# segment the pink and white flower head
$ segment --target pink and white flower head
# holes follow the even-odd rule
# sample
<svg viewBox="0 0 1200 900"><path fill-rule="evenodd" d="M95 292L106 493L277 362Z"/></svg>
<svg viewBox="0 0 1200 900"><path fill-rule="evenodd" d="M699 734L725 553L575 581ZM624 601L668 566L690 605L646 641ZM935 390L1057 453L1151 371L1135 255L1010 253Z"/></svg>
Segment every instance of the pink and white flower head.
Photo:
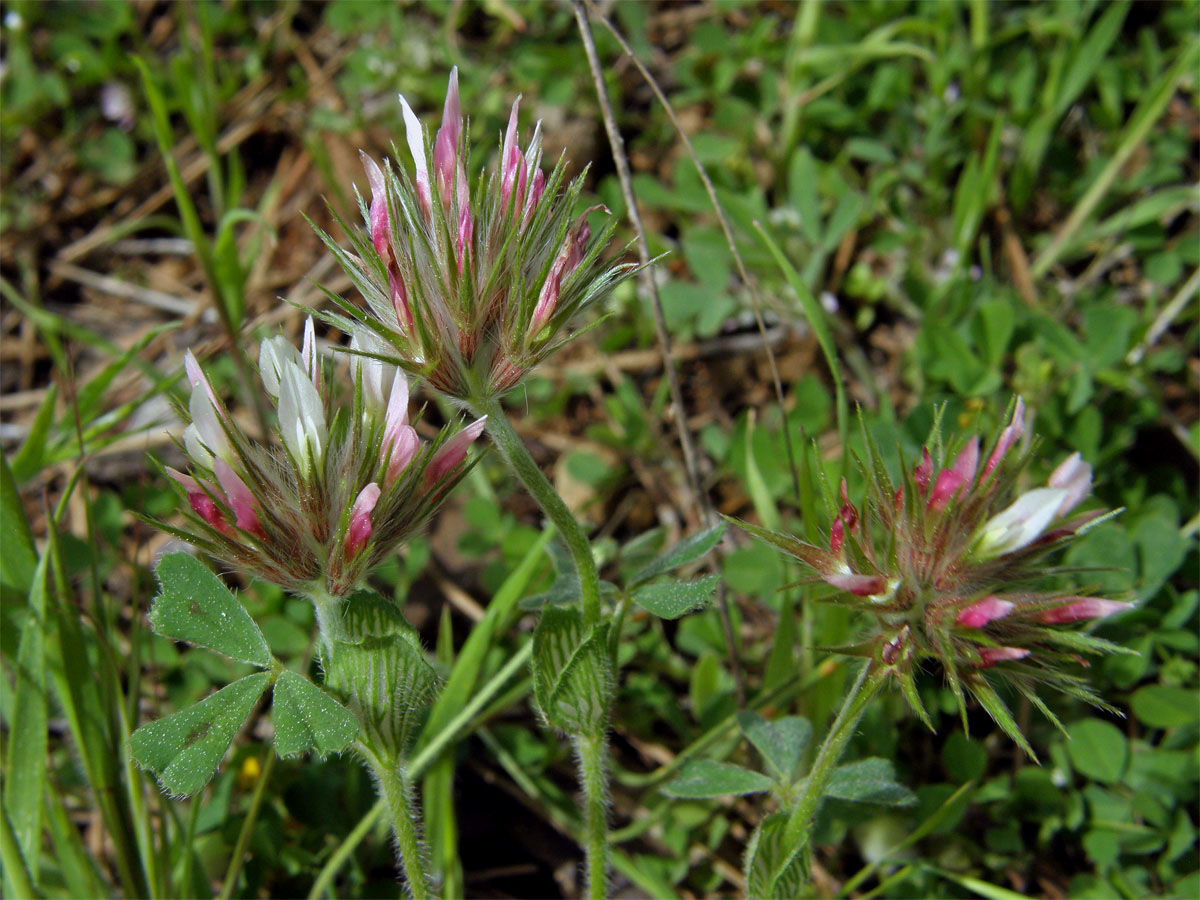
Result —
<svg viewBox="0 0 1200 900"><path fill-rule="evenodd" d="M366 310L346 306L331 319L345 332L370 327L388 344L386 356L401 368L455 399L474 402L501 394L516 385L527 371L571 338L565 331L572 319L636 270L631 264L610 266L599 259L615 225L610 219L594 236L588 218L603 206L576 216L584 175L568 182L563 158L547 173L542 167L541 130L537 125L524 149L520 144L519 100L513 103L496 164L471 180L469 129L463 115L456 69L451 74L440 123L432 139L407 100L400 98L406 134L406 158L378 161L362 153L370 199L360 201L366 232L345 228L354 247L345 251L328 234L320 234L349 274L366 302Z"/></svg>
<svg viewBox="0 0 1200 900"><path fill-rule="evenodd" d="M1076 452L1055 469L1044 486L1020 491L1016 485L1031 459L1016 448L1024 434L1026 408L1018 398L1009 421L983 455L978 437L968 437L940 465L929 449L894 482L868 435L867 459L858 466L867 491L859 507L849 501L844 480L839 498L826 498L834 515L827 548L743 523L737 524L805 563L825 587L822 599L859 609L875 622L869 634L853 648L890 672L919 716L930 724L915 685L915 674L924 660L938 661L965 717L965 697L972 694L1015 741L1033 754L992 683L1001 678L1040 709L1049 712L1036 691L1047 684L1099 706L1105 706L1071 669L1084 653L1124 652L1118 645L1079 631L1064 632L1062 626L1106 617L1129 609L1129 604L1062 591L1059 574L1041 564L1047 554L1066 545L1100 513L1071 514L1090 492L1093 472ZM929 446L944 445L936 433Z"/></svg>
<svg viewBox="0 0 1200 900"><path fill-rule="evenodd" d="M481 431L482 421L457 431L447 427L431 442L421 441L409 418L409 388L403 371L371 354L387 346L367 335L356 336L346 357L352 374L353 396L335 403L335 387L318 358L312 320L307 321L301 350L281 336L268 337L261 345L258 365L263 388L277 410L276 446L264 446L249 439L226 410L191 353L186 366L191 391L183 446L191 464L190 473L167 469L188 500L188 530L168 529L228 564L290 590L305 592L316 587L340 597L358 586L365 574L423 524L469 468L468 450Z"/></svg>

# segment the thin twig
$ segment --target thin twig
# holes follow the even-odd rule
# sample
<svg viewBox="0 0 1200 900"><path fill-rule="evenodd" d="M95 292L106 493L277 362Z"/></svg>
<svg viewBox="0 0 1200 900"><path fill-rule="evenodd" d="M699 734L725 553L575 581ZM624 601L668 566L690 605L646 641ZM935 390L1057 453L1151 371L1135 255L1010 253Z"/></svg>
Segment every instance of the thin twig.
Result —
<svg viewBox="0 0 1200 900"><path fill-rule="evenodd" d="M657 337L676 415L676 423L690 487L696 498L704 527L711 527L716 520L710 499L702 487L697 467L697 457L689 426L661 301L649 264L650 260L649 244L633 190L630 166L608 94L601 65L591 31L584 0L571 0L593 78L596 93L617 170L628 215L636 234L640 259L643 266L641 277L651 301ZM723 582L718 582L716 602L729 655L729 662L734 681L738 707L744 704L744 687L728 605ZM775 379L782 413L782 391L772 349L766 339L765 325L755 302L755 314ZM678 129L678 123L665 97L658 93ZM658 92L657 86L635 57L635 63ZM589 2L587 7L613 30ZM739 257L738 264L744 282L748 282ZM682 138L691 150L686 134L679 128ZM630 48L621 40L626 52L633 58ZM717 206L715 194L710 193L713 203ZM727 229L726 233L732 247L732 240ZM791 456L790 440L787 448ZM707 179L701 167L702 178Z"/></svg>
<svg viewBox="0 0 1200 900"><path fill-rule="evenodd" d="M759 297L734 240L731 228L707 171L695 151L689 136L679 120L671 103L652 74L637 57L632 48L613 24L601 13L592 0L573 0L577 5L582 2L613 36L655 94L670 119L695 167L712 205L734 260L740 278L750 295L752 311L758 328L763 337L781 416L786 410L781 378L773 350L766 340L766 326L763 319ZM799 476L789 429L784 426L783 436L792 476L794 492L798 502L800 495Z"/></svg>

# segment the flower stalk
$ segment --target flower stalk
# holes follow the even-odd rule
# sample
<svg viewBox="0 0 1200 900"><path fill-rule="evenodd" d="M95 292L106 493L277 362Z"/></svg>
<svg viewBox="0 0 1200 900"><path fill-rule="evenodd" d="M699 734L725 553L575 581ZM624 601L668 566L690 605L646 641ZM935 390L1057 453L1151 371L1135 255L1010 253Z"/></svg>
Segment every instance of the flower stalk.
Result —
<svg viewBox="0 0 1200 900"><path fill-rule="evenodd" d="M410 779L402 764L397 759L379 758L360 745L359 750L367 761L380 793L386 802L392 821L400 864L404 874L406 894L414 900L427 900L434 895L427 871L420 834L421 813Z"/></svg>
<svg viewBox="0 0 1200 900"><path fill-rule="evenodd" d="M596 625L601 619L599 576L589 541L563 500L542 472L508 419L498 399L489 396L475 401L474 410L486 419L485 428L504 459L562 536L574 561L579 576L581 609L585 627ZM607 742L603 727L591 733L573 733L570 738L576 750L584 811L587 896L593 900L606 897L608 850L607 788ZM602 719L607 722L610 710L604 709ZM606 694L602 702L609 703Z"/></svg>

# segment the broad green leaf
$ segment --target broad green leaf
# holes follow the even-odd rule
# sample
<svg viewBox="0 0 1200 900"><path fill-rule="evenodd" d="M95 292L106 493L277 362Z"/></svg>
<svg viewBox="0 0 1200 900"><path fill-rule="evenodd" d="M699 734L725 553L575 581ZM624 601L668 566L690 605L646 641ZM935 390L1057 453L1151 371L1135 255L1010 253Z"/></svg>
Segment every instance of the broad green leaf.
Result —
<svg viewBox="0 0 1200 900"><path fill-rule="evenodd" d="M709 798L730 795L740 795L763 792L771 789L773 781L765 775L736 765L709 760L689 760L683 766L679 775L662 789L667 795L679 798Z"/></svg>
<svg viewBox="0 0 1200 900"><path fill-rule="evenodd" d="M631 586L640 585L659 575L684 565L706 555L720 542L725 530L724 522L689 536L678 543L638 571L629 582Z"/></svg>
<svg viewBox="0 0 1200 900"><path fill-rule="evenodd" d="M353 715L325 691L306 679L292 672L284 672L275 683L271 716L275 727L275 750L280 757L296 756L311 750L321 757L344 750L357 737L358 725Z"/></svg>
<svg viewBox="0 0 1200 900"><path fill-rule="evenodd" d="M1089 718L1071 724L1067 729L1069 740L1067 747L1073 766L1084 776L1106 784L1114 784L1120 780L1126 768L1129 757L1129 748L1125 735L1109 722L1094 718Z"/></svg>
<svg viewBox="0 0 1200 900"><path fill-rule="evenodd" d="M802 147L793 154L788 171L788 190L790 202L799 216L801 228L810 244L814 245L820 242L822 234L819 197L817 192L818 176L815 161L808 147Z"/></svg>
<svg viewBox="0 0 1200 900"><path fill-rule="evenodd" d="M232 741L268 684L269 674L262 672L247 676L229 685L190 707L138 728L129 739L129 748L134 759L140 766L153 772L164 790L174 796L189 796L202 789L215 772Z"/></svg>
<svg viewBox="0 0 1200 900"><path fill-rule="evenodd" d="M1172 728L1194 724L1200 717L1200 708L1195 691L1182 688L1160 685L1148 685L1136 691L1130 699L1130 705L1135 716L1143 723L1154 728Z"/></svg>
<svg viewBox="0 0 1200 900"><path fill-rule="evenodd" d="M634 602L651 613L665 619L675 619L705 605L710 601L720 579L719 575L711 575L692 582L667 582L640 587L631 595Z"/></svg>
<svg viewBox="0 0 1200 900"><path fill-rule="evenodd" d="M184 641L219 652L234 659L263 667L270 666L272 659L267 643L260 629L248 613L218 578L198 560L184 553L173 553L163 557L156 569L161 585L161 593L156 599L149 617L155 632L167 638Z"/></svg>
<svg viewBox="0 0 1200 900"><path fill-rule="evenodd" d="M812 736L812 727L808 720L797 715L768 720L756 712L746 710L738 713L737 721L741 730L781 779L790 783L796 768L803 756Z"/></svg>
<svg viewBox="0 0 1200 900"><path fill-rule="evenodd" d="M28 594L28 614L21 631L14 674L11 714L4 772L5 786L2 815L7 815L11 821L18 847L33 879L37 881L42 840L42 819L48 746L47 726L48 722L45 639L47 607L49 549L36 564ZM5 465L4 476L7 484L8 469ZM2 555L7 555L7 543Z"/></svg>
<svg viewBox="0 0 1200 900"><path fill-rule="evenodd" d="M25 595L33 582L34 572L38 564L38 556L13 474L9 467L7 459L0 455L0 546L3 550L0 554L0 583Z"/></svg>
<svg viewBox="0 0 1200 900"><path fill-rule="evenodd" d="M868 758L840 766L832 773L824 793L826 797L852 802L894 806L905 806L914 804L917 798L909 789L895 781L894 770L891 762L880 758Z"/></svg>
<svg viewBox="0 0 1200 900"><path fill-rule="evenodd" d="M612 688L612 677L606 639L607 629L603 626L585 627L579 611L570 608L546 607L535 631L532 662L534 691L539 709L548 723L569 733L594 733L604 727Z"/></svg>
<svg viewBox="0 0 1200 900"><path fill-rule="evenodd" d="M810 881L809 862L809 846L785 842L784 837L788 816L782 812L765 818L755 830L746 848L745 861L746 896L754 898L793 898L803 896L803 889Z"/></svg>

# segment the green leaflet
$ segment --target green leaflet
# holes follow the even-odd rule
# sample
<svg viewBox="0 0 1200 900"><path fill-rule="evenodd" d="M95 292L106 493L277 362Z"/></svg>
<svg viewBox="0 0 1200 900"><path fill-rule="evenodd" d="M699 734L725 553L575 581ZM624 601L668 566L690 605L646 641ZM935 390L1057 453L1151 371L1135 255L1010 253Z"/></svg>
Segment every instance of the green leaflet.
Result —
<svg viewBox="0 0 1200 900"><path fill-rule="evenodd" d="M653 578L700 558L710 552L720 541L726 528L723 522L688 537L681 541L637 571L630 581L630 587L643 584Z"/></svg>
<svg viewBox="0 0 1200 900"><path fill-rule="evenodd" d="M275 750L280 757L296 756L312 749L320 757L343 750L357 737L358 723L350 712L325 692L306 679L292 672L284 672L275 684L273 696L272 717L275 727Z"/></svg>
<svg viewBox="0 0 1200 900"><path fill-rule="evenodd" d="M671 796L682 798L709 798L730 795L740 795L763 792L772 789L773 781L765 775L736 765L709 760L689 760L682 768L679 776L663 788L663 792Z"/></svg>
<svg viewBox="0 0 1200 900"><path fill-rule="evenodd" d="M639 587L632 595L633 601L651 613L665 619L674 619L706 605L710 600L717 586L720 576L712 575L691 582L667 582Z"/></svg>
<svg viewBox="0 0 1200 900"><path fill-rule="evenodd" d="M916 803L917 798L908 788L896 782L893 765L890 761L879 758L868 758L843 765L834 770L824 791L824 796L845 801L891 806L908 806Z"/></svg>
<svg viewBox="0 0 1200 900"><path fill-rule="evenodd" d="M234 737L268 684L270 674L263 672L244 677L190 707L137 729L129 739L131 755L140 766L153 772L164 790L174 796L189 796L202 789L215 772Z"/></svg>
<svg viewBox="0 0 1200 900"><path fill-rule="evenodd" d="M535 699L546 723L570 733L596 733L604 728L612 689L611 663L607 649L607 625L585 627L580 612L571 608L546 607L535 632L532 663Z"/></svg>
<svg viewBox="0 0 1200 900"><path fill-rule="evenodd" d="M149 619L155 631L162 636L191 643L221 653L234 659L265 668L271 665L272 657L262 632L249 614L216 576L198 560L184 553L173 553L163 557L156 569L161 585L161 593L155 600Z"/></svg>
<svg viewBox="0 0 1200 900"><path fill-rule="evenodd" d="M782 781L790 783L796 769L812 737L812 727L808 720L799 716L791 716L770 720L753 711L741 711L737 715L738 726L763 757L766 762Z"/></svg>

